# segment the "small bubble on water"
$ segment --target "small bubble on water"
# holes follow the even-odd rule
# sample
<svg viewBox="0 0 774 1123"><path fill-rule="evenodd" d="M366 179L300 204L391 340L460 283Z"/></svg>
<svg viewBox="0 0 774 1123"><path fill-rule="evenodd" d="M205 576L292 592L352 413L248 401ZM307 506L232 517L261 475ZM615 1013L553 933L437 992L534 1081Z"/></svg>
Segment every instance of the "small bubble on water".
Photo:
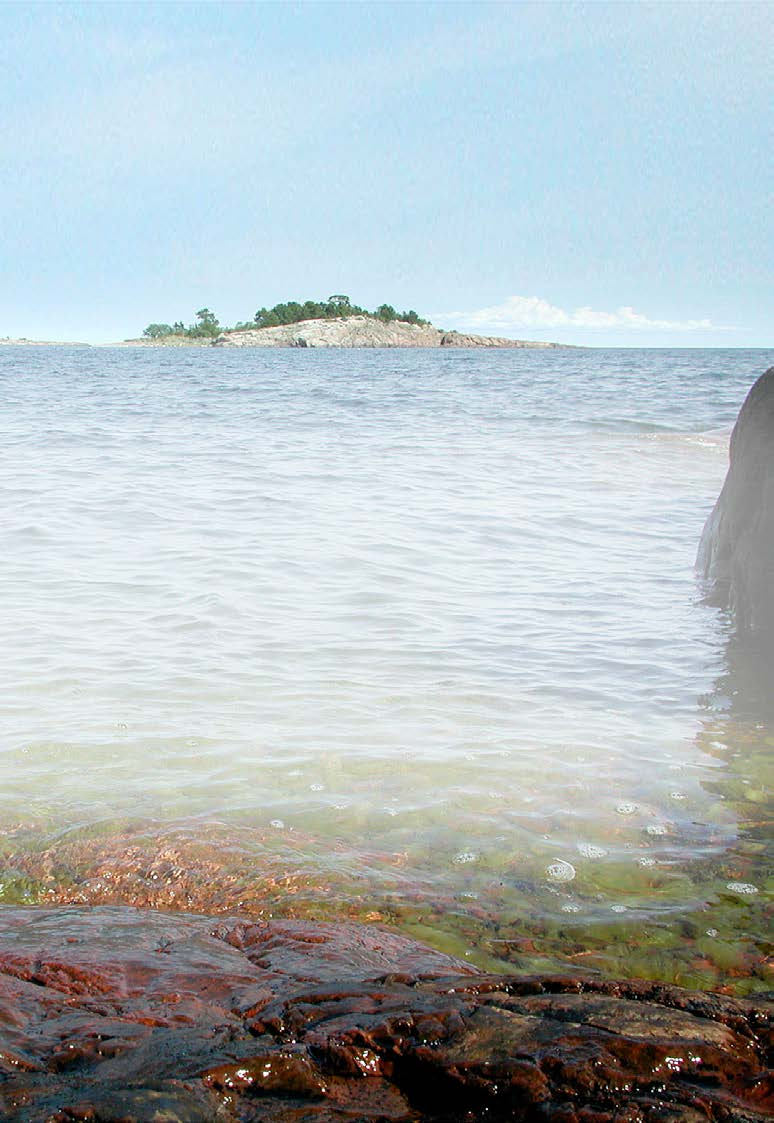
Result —
<svg viewBox="0 0 774 1123"><path fill-rule="evenodd" d="M618 913L623 913L628 911L627 906L623 904L615 904L611 906L611 911Z"/></svg>
<svg viewBox="0 0 774 1123"><path fill-rule="evenodd" d="M478 900L480 894L473 892L463 892L458 895L460 899L473 900Z"/></svg>
<svg viewBox="0 0 774 1123"><path fill-rule="evenodd" d="M743 895L750 895L757 894L759 891L755 885L749 883L735 882L729 882L726 887L731 891Z"/></svg>
<svg viewBox="0 0 774 1123"><path fill-rule="evenodd" d="M677 801L681 801L686 799L687 797L685 793L678 791L673 791L669 793L671 799Z"/></svg>
<svg viewBox="0 0 774 1123"><path fill-rule="evenodd" d="M547 867L546 872L547 876L553 881L566 882L573 880L576 875L576 870L572 864L562 860L558 860Z"/></svg>
<svg viewBox="0 0 774 1123"><path fill-rule="evenodd" d="M708 928L705 933L708 937L712 938L716 938L719 934L717 929L713 928Z"/></svg>
<svg viewBox="0 0 774 1123"><path fill-rule="evenodd" d="M645 868L650 868L656 865L656 860L651 857L641 857L637 860L639 865Z"/></svg>
<svg viewBox="0 0 774 1123"><path fill-rule="evenodd" d="M496 791L488 791L488 797L493 800L499 800L505 798L504 793Z"/></svg>
<svg viewBox="0 0 774 1123"><path fill-rule="evenodd" d="M608 852L606 848L594 844L586 843L577 843L576 847L579 853L583 856L592 859L597 859L607 856Z"/></svg>
<svg viewBox="0 0 774 1123"><path fill-rule="evenodd" d="M561 911L565 913L569 913L574 914L580 912L580 907L577 903L570 902L561 906Z"/></svg>
<svg viewBox="0 0 774 1123"><path fill-rule="evenodd" d="M284 821L280 819L273 819L269 822L271 827L277 829L284 829L285 825Z"/></svg>
<svg viewBox="0 0 774 1123"><path fill-rule="evenodd" d="M479 856L473 852L460 852L453 858L453 862L457 864L465 864L475 862Z"/></svg>
<svg viewBox="0 0 774 1123"><path fill-rule="evenodd" d="M315 792L319 792L324 790L324 785L320 783L313 783L309 785L309 790Z"/></svg>
<svg viewBox="0 0 774 1123"><path fill-rule="evenodd" d="M393 807L387 807L383 809L388 816L394 817L398 815L398 810Z"/></svg>
<svg viewBox="0 0 774 1123"><path fill-rule="evenodd" d="M637 812L638 806L636 803L629 801L622 801L617 804L615 811L619 814L627 816Z"/></svg>
<svg viewBox="0 0 774 1123"><path fill-rule="evenodd" d="M650 835L657 836L666 835L668 832L668 828L666 824L662 823L655 823L647 825L646 832Z"/></svg>

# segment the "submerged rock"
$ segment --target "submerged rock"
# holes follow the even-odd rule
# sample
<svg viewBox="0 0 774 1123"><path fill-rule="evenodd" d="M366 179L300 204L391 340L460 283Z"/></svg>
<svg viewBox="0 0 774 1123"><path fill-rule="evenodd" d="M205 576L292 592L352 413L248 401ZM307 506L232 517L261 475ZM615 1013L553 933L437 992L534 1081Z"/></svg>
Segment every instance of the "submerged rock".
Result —
<svg viewBox="0 0 774 1123"><path fill-rule="evenodd" d="M771 1007L642 982L612 983L591 978L492 976L402 937L368 927L283 921L259 923L112 907L64 909L6 909L0 912L0 1114L11 1123L91 1121L106 1123L236 1123L292 1123L538 1120L572 1123L717 1120L756 1123L770 1117L772 1095L764 1057Z"/></svg>
<svg viewBox="0 0 774 1123"><path fill-rule="evenodd" d="M719 498L705 526L700 543L697 566L708 583L710 602L729 610L733 615L738 635L758 642L774 653L774 370L773 366L757 380L745 400L731 436L729 470Z"/></svg>

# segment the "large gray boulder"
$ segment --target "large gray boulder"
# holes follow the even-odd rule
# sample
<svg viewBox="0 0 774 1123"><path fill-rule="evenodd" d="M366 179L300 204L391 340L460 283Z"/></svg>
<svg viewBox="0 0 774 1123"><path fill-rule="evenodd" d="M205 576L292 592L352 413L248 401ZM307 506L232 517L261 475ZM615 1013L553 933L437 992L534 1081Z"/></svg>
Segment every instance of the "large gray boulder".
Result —
<svg viewBox="0 0 774 1123"><path fill-rule="evenodd" d="M773 366L757 380L744 402L731 437L729 470L720 495L703 531L696 565L708 584L709 601L732 612L738 636L774 650L774 370Z"/></svg>

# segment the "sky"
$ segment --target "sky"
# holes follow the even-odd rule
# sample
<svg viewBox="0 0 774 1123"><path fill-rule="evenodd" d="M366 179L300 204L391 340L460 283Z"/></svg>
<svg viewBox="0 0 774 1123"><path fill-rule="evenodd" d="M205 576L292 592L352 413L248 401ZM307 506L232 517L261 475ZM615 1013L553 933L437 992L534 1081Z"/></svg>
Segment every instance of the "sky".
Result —
<svg viewBox="0 0 774 1123"><path fill-rule="evenodd" d="M8 3L0 0L0 128L0 336L106 342L138 335L149 322L191 322L205 305L226 325L251 318L261 306L344 293L361 306L411 308L445 328L590 346L772 347L772 70L774 5L738 3L258 3Z"/></svg>

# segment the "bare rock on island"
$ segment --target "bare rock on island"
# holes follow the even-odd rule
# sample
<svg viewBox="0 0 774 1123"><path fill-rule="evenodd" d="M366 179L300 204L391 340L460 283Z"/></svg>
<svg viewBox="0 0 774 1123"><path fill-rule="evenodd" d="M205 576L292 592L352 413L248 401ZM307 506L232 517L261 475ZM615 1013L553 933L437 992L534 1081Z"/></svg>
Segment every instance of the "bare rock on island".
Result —
<svg viewBox="0 0 774 1123"><path fill-rule="evenodd" d="M772 1115L772 1090L764 1059L772 1005L697 994L649 982L609 982L587 977L487 975L408 939L367 926L286 921L258 922L116 908L6 908L0 910L0 1116L9 1123L366 1123L473 1123L478 1120L556 1123L761 1123Z"/></svg>
<svg viewBox="0 0 774 1123"><path fill-rule="evenodd" d="M223 333L214 342L217 347L295 347L318 348L327 347L350 348L440 347L553 348L561 346L554 343L521 341L495 337L468 335L455 332L445 332L429 324L412 324L400 321L385 322L366 316L353 316L334 319L316 319L278 326Z"/></svg>
<svg viewBox="0 0 774 1123"><path fill-rule="evenodd" d="M774 370L773 366L757 380L743 404L731 436L729 470L720 495L704 528L696 565L708 583L710 601L732 612L738 635L774 652Z"/></svg>

